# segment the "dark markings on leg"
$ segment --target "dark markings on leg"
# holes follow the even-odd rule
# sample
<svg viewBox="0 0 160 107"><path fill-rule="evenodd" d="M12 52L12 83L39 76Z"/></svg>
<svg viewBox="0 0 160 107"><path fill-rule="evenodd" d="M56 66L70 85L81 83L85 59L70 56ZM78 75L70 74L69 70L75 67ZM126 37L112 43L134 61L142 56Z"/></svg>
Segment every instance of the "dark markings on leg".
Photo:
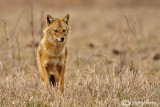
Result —
<svg viewBox="0 0 160 107"><path fill-rule="evenodd" d="M45 67L46 71L48 71L48 66Z"/></svg>
<svg viewBox="0 0 160 107"><path fill-rule="evenodd" d="M55 79L54 75L50 75L50 76L49 80L51 85L54 86L55 80Z"/></svg>

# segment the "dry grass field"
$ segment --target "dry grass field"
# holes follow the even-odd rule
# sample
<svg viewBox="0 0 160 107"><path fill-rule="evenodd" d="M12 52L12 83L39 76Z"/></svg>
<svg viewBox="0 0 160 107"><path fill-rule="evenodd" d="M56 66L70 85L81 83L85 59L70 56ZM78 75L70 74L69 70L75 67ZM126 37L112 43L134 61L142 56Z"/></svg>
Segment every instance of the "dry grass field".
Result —
<svg viewBox="0 0 160 107"><path fill-rule="evenodd" d="M129 5L125 6L116 6L108 5L104 6L102 2L98 5L88 6L78 6L73 4L67 7L59 6L60 7L48 3L48 8L44 3L44 6L34 3L33 6L33 11L31 11L31 6L27 4L25 5L16 5L16 3L12 4L7 0L7 4L4 0L1 0L0 11L0 89L0 107L13 107L11 106L19 107L23 106L32 107L51 107L49 106L58 107L103 107L126 106L149 106L160 107L160 46L159 48L160 40L160 5L158 6L153 4L149 5L133 6ZM57 92L56 94L52 87L47 91L40 79L35 63L34 51L43 35L42 30L46 27L45 22L46 13L49 13L56 17L61 17L70 12L70 21L71 31L67 45L69 52L69 58L67 64L67 70L65 76L65 90L64 94Z"/></svg>

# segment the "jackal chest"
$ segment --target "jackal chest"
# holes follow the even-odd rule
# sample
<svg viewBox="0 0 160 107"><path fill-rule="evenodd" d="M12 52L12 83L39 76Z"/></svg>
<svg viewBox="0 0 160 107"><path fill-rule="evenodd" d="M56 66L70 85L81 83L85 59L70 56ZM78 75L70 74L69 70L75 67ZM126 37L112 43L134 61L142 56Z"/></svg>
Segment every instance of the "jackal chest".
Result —
<svg viewBox="0 0 160 107"><path fill-rule="evenodd" d="M64 60L57 58L51 58L53 59L48 59L44 60L44 66L49 66L47 65L53 66L57 66L58 65L63 66L64 64Z"/></svg>

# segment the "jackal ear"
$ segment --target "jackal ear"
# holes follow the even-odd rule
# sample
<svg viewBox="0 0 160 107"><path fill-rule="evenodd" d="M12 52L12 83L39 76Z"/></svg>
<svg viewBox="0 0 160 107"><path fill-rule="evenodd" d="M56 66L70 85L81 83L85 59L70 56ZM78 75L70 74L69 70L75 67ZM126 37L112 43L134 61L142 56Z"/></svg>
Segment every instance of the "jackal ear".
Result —
<svg viewBox="0 0 160 107"><path fill-rule="evenodd" d="M68 25L70 15L68 14L64 16L63 21Z"/></svg>
<svg viewBox="0 0 160 107"><path fill-rule="evenodd" d="M53 23L53 19L54 20L52 16L49 14L47 14L46 22L48 26L52 23Z"/></svg>

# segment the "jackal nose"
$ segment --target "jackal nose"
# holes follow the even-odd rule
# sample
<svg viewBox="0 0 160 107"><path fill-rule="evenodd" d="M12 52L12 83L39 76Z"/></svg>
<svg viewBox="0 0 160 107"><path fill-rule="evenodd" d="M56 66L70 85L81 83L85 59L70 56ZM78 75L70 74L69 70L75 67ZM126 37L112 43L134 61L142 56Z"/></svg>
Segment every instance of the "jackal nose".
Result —
<svg viewBox="0 0 160 107"><path fill-rule="evenodd" d="M63 37L61 37L61 42L63 42L65 38Z"/></svg>

